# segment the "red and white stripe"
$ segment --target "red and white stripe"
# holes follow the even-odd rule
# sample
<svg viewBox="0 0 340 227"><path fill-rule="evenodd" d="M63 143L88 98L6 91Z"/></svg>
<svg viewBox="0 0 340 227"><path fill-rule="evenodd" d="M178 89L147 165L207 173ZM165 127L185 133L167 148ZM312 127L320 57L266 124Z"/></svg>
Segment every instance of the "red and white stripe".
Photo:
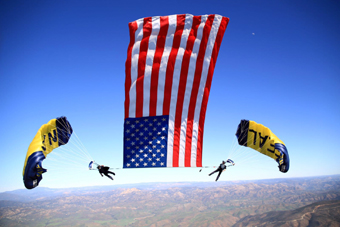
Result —
<svg viewBox="0 0 340 227"><path fill-rule="evenodd" d="M195 16L188 14L143 18L129 23L130 35L130 43L128 47L126 66L125 97L125 118L135 118L152 116L169 115L167 167L202 167L203 132L205 116L211 83L219 48L229 19L219 15L209 15Z"/></svg>

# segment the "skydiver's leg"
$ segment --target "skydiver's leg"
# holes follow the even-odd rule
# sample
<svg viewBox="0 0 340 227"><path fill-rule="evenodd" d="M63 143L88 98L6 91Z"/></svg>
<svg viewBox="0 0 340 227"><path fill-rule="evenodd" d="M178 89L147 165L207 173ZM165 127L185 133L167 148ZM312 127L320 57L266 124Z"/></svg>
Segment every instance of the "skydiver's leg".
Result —
<svg viewBox="0 0 340 227"><path fill-rule="evenodd" d="M115 173L110 171L107 172L110 173L114 175L115 175Z"/></svg>
<svg viewBox="0 0 340 227"><path fill-rule="evenodd" d="M210 173L209 176L210 176L215 173L219 171L217 168L216 170Z"/></svg>
<svg viewBox="0 0 340 227"><path fill-rule="evenodd" d="M111 179L112 180L114 179L106 173L104 173L104 175Z"/></svg>
<svg viewBox="0 0 340 227"><path fill-rule="evenodd" d="M220 170L218 175L215 181L219 181L218 180L222 172L222 170Z"/></svg>

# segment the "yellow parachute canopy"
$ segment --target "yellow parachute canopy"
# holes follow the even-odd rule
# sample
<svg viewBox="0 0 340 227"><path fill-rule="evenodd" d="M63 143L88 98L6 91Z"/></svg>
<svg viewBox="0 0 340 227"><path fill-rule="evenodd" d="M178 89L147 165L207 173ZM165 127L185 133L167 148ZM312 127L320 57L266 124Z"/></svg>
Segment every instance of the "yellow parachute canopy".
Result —
<svg viewBox="0 0 340 227"><path fill-rule="evenodd" d="M236 135L238 139L238 143L243 146L251 148L277 161L279 165L280 172L287 172L289 169L289 157L288 152L284 143L268 128L264 126L253 121L247 120L241 120L237 130Z"/></svg>
<svg viewBox="0 0 340 227"><path fill-rule="evenodd" d="M62 117L50 120L47 124L42 125L29 146L26 156L23 169L23 178L26 189L32 189L38 185L42 178L42 173L46 172L46 170L42 168L42 162L50 152L54 149L58 147L67 143L73 131L70 124L65 117Z"/></svg>

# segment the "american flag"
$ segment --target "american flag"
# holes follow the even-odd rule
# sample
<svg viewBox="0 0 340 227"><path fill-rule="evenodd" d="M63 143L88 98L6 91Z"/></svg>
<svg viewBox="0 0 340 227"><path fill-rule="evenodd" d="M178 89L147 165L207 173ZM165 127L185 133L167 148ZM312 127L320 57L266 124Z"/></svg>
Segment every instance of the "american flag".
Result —
<svg viewBox="0 0 340 227"><path fill-rule="evenodd" d="M128 47L126 65L125 96L124 147L124 159L123 168L168 167L202 167L203 130L207 105L213 73L221 42L229 20L228 18L215 14L211 15L194 16L189 14L151 17L142 18L133 22L129 23L130 37L130 43Z"/></svg>

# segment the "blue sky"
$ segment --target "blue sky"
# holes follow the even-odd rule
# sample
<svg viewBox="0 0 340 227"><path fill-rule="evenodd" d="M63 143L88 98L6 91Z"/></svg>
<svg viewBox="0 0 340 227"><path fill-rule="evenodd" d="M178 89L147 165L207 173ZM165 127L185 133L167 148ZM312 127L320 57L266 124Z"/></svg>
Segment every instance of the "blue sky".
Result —
<svg viewBox="0 0 340 227"><path fill-rule="evenodd" d="M25 188L22 181L22 170L27 148L41 125L56 117L67 116L75 132L70 142L70 148L80 141L86 152L98 163L121 169L123 160L124 88L125 74L125 63L129 38L128 23L143 17L189 13L195 15L218 14L231 18L221 45L215 69L206 116L203 149L203 166L217 166L223 158L234 158L236 165L222 174L220 180L243 180L273 178L283 178L340 174L340 154L337 144L339 140L340 92L340 48L339 15L340 3L336 1L272 1L266 0L224 1L168 1L160 6L159 1L123 1L118 4L113 1L48 1L44 0L26 1L1 0L0 5L0 70L1 126L0 138L2 163L0 167L1 191ZM70 187L147 182L182 181L214 181L215 177L207 177L213 169L181 168L156 169L116 170L115 181L100 177L99 173L87 170L87 162L75 155L68 160L61 160L59 147L43 163L48 170L40 184L41 187ZM289 172L285 174L279 172L274 161L249 149L237 147L235 135L236 129L241 119L253 120L270 128L286 145L290 154L291 164Z"/></svg>

